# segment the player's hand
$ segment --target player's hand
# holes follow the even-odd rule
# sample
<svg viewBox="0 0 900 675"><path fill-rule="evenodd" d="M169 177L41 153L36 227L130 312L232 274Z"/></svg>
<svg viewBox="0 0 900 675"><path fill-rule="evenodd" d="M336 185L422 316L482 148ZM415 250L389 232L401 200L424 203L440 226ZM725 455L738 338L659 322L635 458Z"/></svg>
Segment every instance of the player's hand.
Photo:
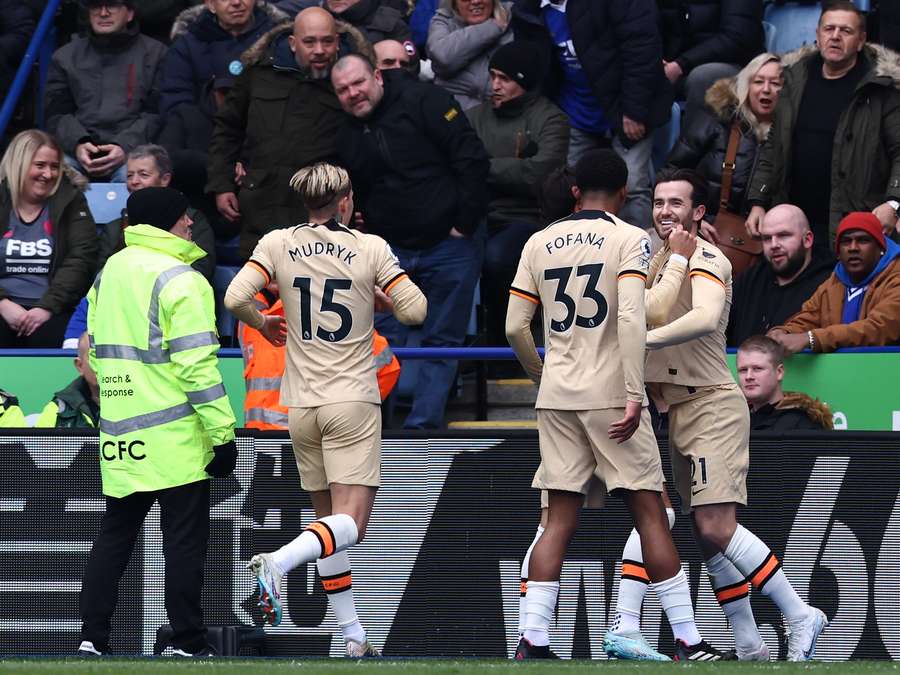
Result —
<svg viewBox="0 0 900 675"><path fill-rule="evenodd" d="M609 438L616 441L620 444L628 440L636 431L639 428L642 409L642 402L636 401L627 401L625 408L625 417L618 421L610 424L608 431Z"/></svg>
<svg viewBox="0 0 900 675"><path fill-rule="evenodd" d="M695 251L697 243L697 238L688 231L684 230L681 226L677 226L670 234L667 241L672 253L681 255L689 260Z"/></svg>
<svg viewBox="0 0 900 675"><path fill-rule="evenodd" d="M374 288L374 307L376 312L387 313L393 313L394 309L394 304L392 299L379 288Z"/></svg>
<svg viewBox="0 0 900 675"><path fill-rule="evenodd" d="M754 238L760 238L760 227L764 218L766 211L763 207L756 205L752 207L745 223L745 226L749 235Z"/></svg>
<svg viewBox="0 0 900 675"><path fill-rule="evenodd" d="M274 315L269 315L264 317L265 321L264 325L260 328L260 332L273 346L280 347L285 345L287 334L287 327L285 317Z"/></svg>
<svg viewBox="0 0 900 675"><path fill-rule="evenodd" d="M237 221L241 216L237 195L233 191L224 193L216 194L215 199L217 209L223 217L232 222Z"/></svg>

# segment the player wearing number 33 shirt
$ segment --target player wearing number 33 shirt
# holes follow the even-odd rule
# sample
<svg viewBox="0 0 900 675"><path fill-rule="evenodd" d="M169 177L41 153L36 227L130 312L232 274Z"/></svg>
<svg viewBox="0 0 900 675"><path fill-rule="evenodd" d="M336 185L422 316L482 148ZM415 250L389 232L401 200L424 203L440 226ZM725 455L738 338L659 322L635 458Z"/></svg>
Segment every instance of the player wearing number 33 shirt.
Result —
<svg viewBox="0 0 900 675"><path fill-rule="evenodd" d="M300 193L308 210L310 222L269 233L260 240L251 257L229 286L225 304L235 315L277 345L287 342L285 374L281 385L281 404L289 408L289 428L303 488L309 491L318 517L300 536L273 553L254 556L249 565L259 580L260 604L267 619L277 625L281 616L279 585L281 576L300 564L318 559L318 570L344 633L349 656L373 654L358 621L350 592L350 567L344 549L362 540L380 480L381 404L372 349L375 302L391 309L399 322L413 326L425 320L427 301L417 286L409 280L385 240L344 226L354 213L353 194L346 170L322 163L299 170L290 183ZM284 306L284 318L262 316L252 301L257 291L276 281Z"/></svg>

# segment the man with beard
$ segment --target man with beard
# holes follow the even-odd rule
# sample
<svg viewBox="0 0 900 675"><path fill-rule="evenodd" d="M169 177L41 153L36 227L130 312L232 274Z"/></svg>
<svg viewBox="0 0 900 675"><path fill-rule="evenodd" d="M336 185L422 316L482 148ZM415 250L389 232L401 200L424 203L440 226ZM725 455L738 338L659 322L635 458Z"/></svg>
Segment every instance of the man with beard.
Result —
<svg viewBox="0 0 900 675"><path fill-rule="evenodd" d="M802 209L790 204L781 204L767 212L760 229L765 263L750 267L735 280L732 307L726 336L728 346L737 347L751 336L763 334L774 326L781 324L794 314L832 272L834 266L826 260L813 257L814 236Z"/></svg>
<svg viewBox="0 0 900 675"><path fill-rule="evenodd" d="M725 331L732 294L731 267L723 252L706 242L700 242L688 263L688 272L665 325L651 325L645 341L650 352L645 377L651 397L668 405L670 450L674 480L685 513L691 514L694 536L709 572L714 591L734 631L736 651L740 660L764 660L769 651L759 632L749 603L749 584L776 603L783 614L789 633L787 659L793 661L810 660L814 656L817 639L827 624L826 614L803 601L789 582L778 559L765 543L737 522L737 505L747 505L746 477L749 467L749 413L747 404L725 361ZM703 217L708 188L705 180L692 170L678 169L659 172L654 196L653 213L654 227L664 243L678 227L695 234ZM648 280L658 285L672 254L667 243L650 262ZM685 659L697 659L681 644Z"/></svg>
<svg viewBox="0 0 900 675"><path fill-rule="evenodd" d="M269 231L305 221L307 215L301 199L290 187L290 179L299 168L334 158L336 136L342 117L329 77L332 66L341 53L360 53L373 62L372 48L358 30L333 18L326 10L315 7L300 12L293 22L278 24L243 55L244 70L236 79L224 104L218 108L209 153L207 192L215 193L217 209L226 220L241 223L240 256L247 259L260 237Z"/></svg>
<svg viewBox="0 0 900 675"><path fill-rule="evenodd" d="M769 331L768 335L782 344L788 354L792 354L807 348L814 352L830 352L840 348L893 345L900 342L900 245L886 238L881 224L876 215L866 212L854 212L847 215L838 225L835 248L839 261L833 273L786 323Z"/></svg>

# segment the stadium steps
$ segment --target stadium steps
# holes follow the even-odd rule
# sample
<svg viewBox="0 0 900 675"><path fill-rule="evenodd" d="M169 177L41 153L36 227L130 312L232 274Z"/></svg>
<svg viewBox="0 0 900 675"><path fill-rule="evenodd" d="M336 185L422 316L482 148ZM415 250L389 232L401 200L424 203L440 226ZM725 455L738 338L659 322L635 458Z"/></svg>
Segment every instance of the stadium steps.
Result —
<svg viewBox="0 0 900 675"><path fill-rule="evenodd" d="M465 378L457 397L449 403L447 413L448 427L476 429L495 428L502 429L517 428L536 429L536 417L534 406L537 394L537 387L528 379L495 379L487 381L488 420L484 421L475 420L476 384L474 378Z"/></svg>

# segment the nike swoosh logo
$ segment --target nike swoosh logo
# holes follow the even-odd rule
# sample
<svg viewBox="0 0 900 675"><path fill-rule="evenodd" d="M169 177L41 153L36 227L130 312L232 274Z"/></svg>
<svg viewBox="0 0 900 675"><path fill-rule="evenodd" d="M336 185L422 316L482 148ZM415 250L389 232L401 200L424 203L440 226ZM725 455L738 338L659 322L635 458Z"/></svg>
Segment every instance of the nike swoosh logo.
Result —
<svg viewBox="0 0 900 675"><path fill-rule="evenodd" d="M695 496L706 489L708 488L704 487L697 490L692 490L691 494L693 495L691 496Z"/></svg>

